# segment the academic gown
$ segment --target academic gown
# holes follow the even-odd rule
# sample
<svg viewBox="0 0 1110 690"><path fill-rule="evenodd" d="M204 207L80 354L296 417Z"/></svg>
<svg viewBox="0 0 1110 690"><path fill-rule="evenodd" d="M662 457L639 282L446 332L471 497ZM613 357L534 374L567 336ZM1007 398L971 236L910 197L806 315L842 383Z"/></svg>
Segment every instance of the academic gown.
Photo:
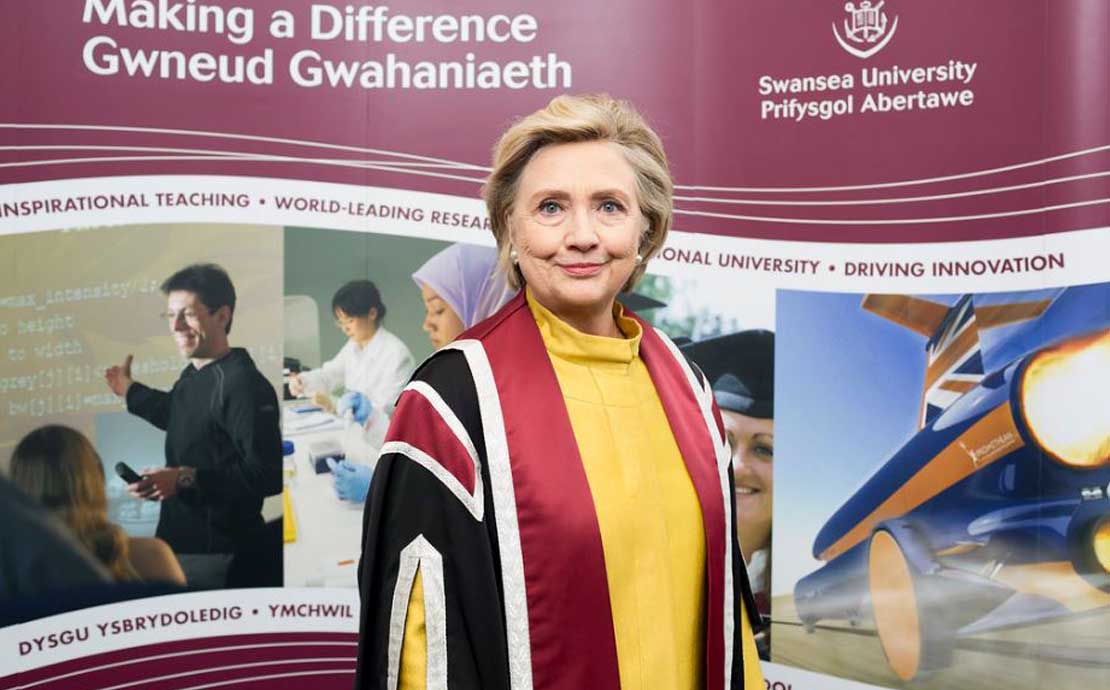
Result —
<svg viewBox="0 0 1110 690"><path fill-rule="evenodd" d="M424 363L401 395L379 462L364 515L363 556L359 566L361 604L359 656L355 688L397 688L406 613L417 571L422 582L428 688L479 688L493 690L575 690L586 687L607 690L620 688L610 599L596 512L558 382L523 293ZM751 613L756 610L735 536L732 473L723 427L708 384L668 340L645 323L640 350L685 461L702 509L706 549L705 676L707 688L743 688L744 664L759 661L744 655L740 599Z"/></svg>

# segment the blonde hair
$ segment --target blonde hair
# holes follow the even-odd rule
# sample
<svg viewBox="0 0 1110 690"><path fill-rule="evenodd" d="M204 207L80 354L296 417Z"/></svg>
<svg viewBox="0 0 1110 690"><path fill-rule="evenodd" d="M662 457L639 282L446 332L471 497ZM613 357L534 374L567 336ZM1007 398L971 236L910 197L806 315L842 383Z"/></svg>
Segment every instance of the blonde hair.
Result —
<svg viewBox="0 0 1110 690"><path fill-rule="evenodd" d="M72 428L60 425L48 425L34 430L25 436L16 447L11 458L11 479L26 493L63 521L77 538L111 573L116 580L134 580L140 578L130 563L128 537L123 529L108 519L104 472L101 459L87 438Z"/></svg>
<svg viewBox="0 0 1110 690"><path fill-rule="evenodd" d="M662 247L672 222L673 184L661 140L644 119L628 102L601 94L578 96L563 95L555 98L543 108L516 121L502 136L494 148L493 169L482 191L498 248L498 261L513 288L520 288L524 282L523 276L510 259L510 219L523 170L537 151L548 145L593 141L608 142L618 145L635 174L639 207L648 224L640 240L639 253L643 258L621 290L628 290L635 286L645 272L647 263Z"/></svg>

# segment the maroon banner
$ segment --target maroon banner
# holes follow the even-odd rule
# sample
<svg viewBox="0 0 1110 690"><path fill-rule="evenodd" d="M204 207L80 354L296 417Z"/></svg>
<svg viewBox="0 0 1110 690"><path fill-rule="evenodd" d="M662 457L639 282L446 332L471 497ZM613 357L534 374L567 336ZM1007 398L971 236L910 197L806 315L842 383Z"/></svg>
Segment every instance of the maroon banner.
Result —
<svg viewBox="0 0 1110 690"><path fill-rule="evenodd" d="M536 108L556 93L601 91L633 100L664 134L680 188L678 226L689 231L768 238L870 242L932 241L1029 235L1107 224L1110 185L1107 181L1106 54L1102 48L1109 9L1099 0L1024 3L1019 10L1009 1L880 2L887 25L880 38L846 33L846 4L824 0L697 4L692 7L626 1L578 6L475 2L462 10L423 0L396 7L296 2L254 4L71 0L57 3L9 3L3 10L8 39L0 49L3 80L13 97L0 104L8 163L0 178L8 182L143 173L259 175L397 187L475 197L491 143L510 119ZM130 160L95 152L90 145L132 147Z"/></svg>

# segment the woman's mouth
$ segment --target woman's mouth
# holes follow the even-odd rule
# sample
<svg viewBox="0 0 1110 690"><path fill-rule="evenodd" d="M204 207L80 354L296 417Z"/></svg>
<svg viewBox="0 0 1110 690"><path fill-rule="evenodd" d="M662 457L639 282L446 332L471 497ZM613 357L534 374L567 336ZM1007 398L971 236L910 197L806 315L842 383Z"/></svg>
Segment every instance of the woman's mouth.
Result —
<svg viewBox="0 0 1110 690"><path fill-rule="evenodd" d="M600 272L604 265L603 263L575 263L571 264L559 264L559 267L566 273L574 277L589 277L595 275Z"/></svg>
<svg viewBox="0 0 1110 690"><path fill-rule="evenodd" d="M753 495L763 492L759 489L748 487L738 486L736 489L736 493L739 495Z"/></svg>

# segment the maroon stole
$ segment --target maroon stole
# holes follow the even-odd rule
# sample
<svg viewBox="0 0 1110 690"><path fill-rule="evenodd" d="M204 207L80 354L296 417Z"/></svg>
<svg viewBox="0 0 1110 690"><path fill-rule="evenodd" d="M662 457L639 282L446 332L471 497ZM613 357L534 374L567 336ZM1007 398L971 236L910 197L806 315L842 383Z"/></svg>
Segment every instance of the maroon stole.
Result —
<svg viewBox="0 0 1110 690"><path fill-rule="evenodd" d="M620 682L602 543L591 493L556 376L523 291L494 316L460 337L480 341L488 357L503 415L514 489L525 583L532 686L538 690L619 689ZM725 687L725 635L724 631L726 547L725 508L714 445L709 435L704 416L677 351L673 351L649 325L640 320L644 332L639 351L653 381L700 502L705 529L707 588L705 680L708 688Z"/></svg>

